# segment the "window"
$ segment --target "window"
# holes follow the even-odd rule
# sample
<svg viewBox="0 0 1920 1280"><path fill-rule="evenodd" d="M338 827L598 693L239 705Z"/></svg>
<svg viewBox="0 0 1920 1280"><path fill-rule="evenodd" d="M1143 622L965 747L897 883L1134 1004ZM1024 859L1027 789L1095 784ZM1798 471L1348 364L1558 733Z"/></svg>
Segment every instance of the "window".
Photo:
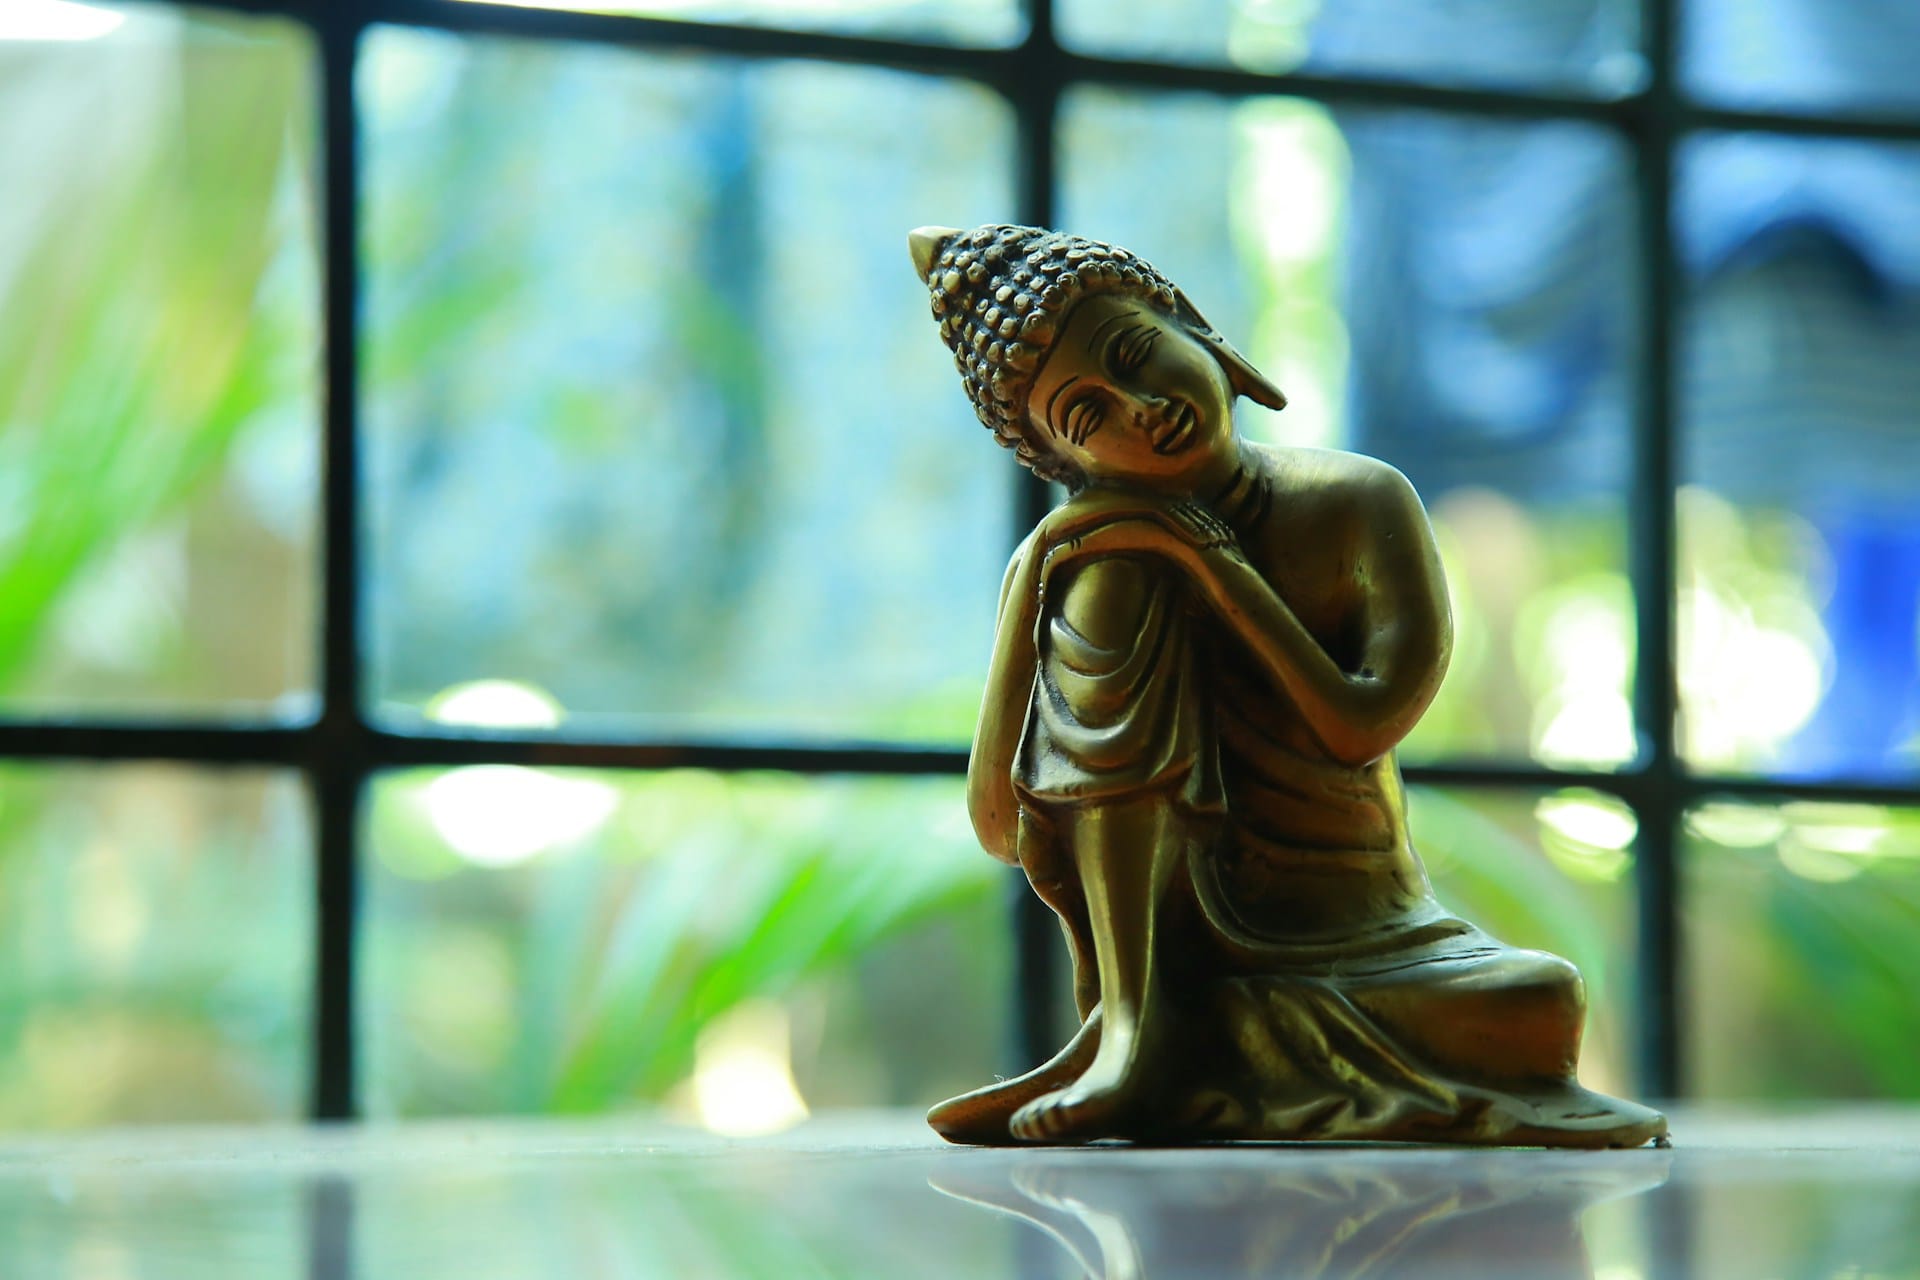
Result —
<svg viewBox="0 0 1920 1280"><path fill-rule="evenodd" d="M903 234L919 222L1051 222L1130 245L1166 269L1291 393L1290 410L1244 421L1256 437L1377 452L1414 477L1441 535L1461 632L1447 691L1404 751L1416 835L1443 900L1512 941L1570 954L1594 989L1589 1078L1651 1095L1914 1094L1915 977L1900 948L1920 907L1920 528L1914 521L1920 258L1906 215L1920 177L1910 78L1874 60L1901 44L1822 11L1826 44L1771 40L1787 0L1145 5L1072 0L525 6L450 0L29 3L0 18L0 185L34 194L1 217L0 402L0 913L18 917L0 1000L0 1116L64 1123L186 1114L196 1095L74 1056L177 1053L181 1080L227 1079L235 1116L593 1109L756 1071L752 1114L702 1110L716 1127L773 1125L811 1102L930 1099L1051 1053L1066 1011L1046 910L971 848L958 789L1004 555L1049 499L972 425L907 268ZM33 1110L78 1063L104 1093ZM910 1023L921 1053L890 1059L880 1046ZM914 1019L932 987L948 994L942 1020Z"/></svg>

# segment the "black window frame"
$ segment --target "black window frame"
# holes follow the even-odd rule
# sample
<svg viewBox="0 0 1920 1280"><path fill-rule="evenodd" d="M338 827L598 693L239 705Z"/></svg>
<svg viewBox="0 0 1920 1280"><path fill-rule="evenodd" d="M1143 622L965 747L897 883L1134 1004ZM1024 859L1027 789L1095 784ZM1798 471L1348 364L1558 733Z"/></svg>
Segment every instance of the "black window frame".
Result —
<svg viewBox="0 0 1920 1280"><path fill-rule="evenodd" d="M1920 143L1920 116L1734 109L1691 100L1677 79L1680 0L1641 0L1644 87L1623 97L1423 84L1380 77L1250 71L1087 56L1062 47L1055 33L1053 0L1027 0L1028 33L1015 46L971 47L783 29L430 0L135 0L148 5L284 17L310 30L317 50L324 361L320 713L299 725L0 719L0 760L165 762L207 766L282 766L300 771L312 792L316 827L315 951L309 1116L322 1121L357 1117L356 982L361 806L369 778L394 767L496 763L653 769L676 767L891 776L964 772L965 750L866 743L589 740L503 733L391 732L373 722L363 704L361 493L358 398L360 150L353 77L361 42L375 24L760 59L801 59L897 69L975 81L1004 97L1016 115L1016 216L1051 225L1056 201L1056 118L1063 95L1076 86L1197 92L1229 99L1283 95L1331 105L1391 107L1522 121L1577 120L1605 126L1625 141L1635 155L1639 345L1629 500L1629 555L1638 651L1633 693L1639 755L1619 771L1495 763L1407 765L1408 782L1481 789L1589 788L1620 798L1636 813L1638 1087L1651 1097L1685 1096L1681 1027L1686 995L1679 934L1679 825L1686 808L1712 797L1914 804L1920 785L1866 779L1804 780L1690 773L1677 753L1675 660L1676 315L1683 298L1671 219L1676 147L1690 133L1713 130ZM1051 1053L1063 995L1057 934L1048 911L1021 883L1014 885L1016 1056L1035 1063ZM1050 491L1011 468L1021 535L1051 504Z"/></svg>

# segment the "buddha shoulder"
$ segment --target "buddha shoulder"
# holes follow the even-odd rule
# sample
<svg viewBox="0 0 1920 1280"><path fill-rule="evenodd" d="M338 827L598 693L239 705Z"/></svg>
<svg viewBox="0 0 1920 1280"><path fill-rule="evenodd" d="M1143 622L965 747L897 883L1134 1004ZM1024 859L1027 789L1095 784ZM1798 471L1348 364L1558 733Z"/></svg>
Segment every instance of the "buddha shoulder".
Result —
<svg viewBox="0 0 1920 1280"><path fill-rule="evenodd" d="M1250 445L1245 452L1255 458L1275 491L1275 505L1324 529L1330 525L1391 539L1408 530L1424 530L1427 521L1420 499L1405 475L1390 464L1367 455L1339 450Z"/></svg>

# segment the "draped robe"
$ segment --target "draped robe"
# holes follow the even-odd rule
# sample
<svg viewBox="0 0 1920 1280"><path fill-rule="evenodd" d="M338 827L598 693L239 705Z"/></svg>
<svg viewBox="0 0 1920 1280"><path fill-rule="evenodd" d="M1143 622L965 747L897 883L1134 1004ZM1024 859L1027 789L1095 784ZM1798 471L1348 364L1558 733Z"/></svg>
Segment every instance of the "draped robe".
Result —
<svg viewBox="0 0 1920 1280"><path fill-rule="evenodd" d="M1184 1138L1376 1138L1587 1146L1637 1145L1666 1130L1657 1112L1587 1091L1574 1080L1585 1007L1581 977L1564 959L1506 946L1439 906L1408 835L1402 782L1392 754L1358 767L1331 758L1287 701L1202 608L1182 569L1159 556L1130 556L1145 582L1132 628L1099 638L1082 634L1058 605L1076 563L1070 541L1044 545L1045 525L1015 558L998 623L1009 644L997 658L987 697L1023 702L1025 715L985 716L972 767L1019 812L1018 858L1041 895L1060 914L1080 972L1081 1014L1091 1015L1093 945L1079 888L1053 830L1062 809L1154 794L1183 815L1189 850L1171 902L1161 905L1169 1000L1184 1048L1152 1116L1134 1120L1136 1136ZM1012 1110L1084 1067L1093 1019L1047 1067L934 1108L933 1125L956 1141L1003 1142ZM1165 518L1117 494L1091 494L1052 527L1084 532L1110 520Z"/></svg>

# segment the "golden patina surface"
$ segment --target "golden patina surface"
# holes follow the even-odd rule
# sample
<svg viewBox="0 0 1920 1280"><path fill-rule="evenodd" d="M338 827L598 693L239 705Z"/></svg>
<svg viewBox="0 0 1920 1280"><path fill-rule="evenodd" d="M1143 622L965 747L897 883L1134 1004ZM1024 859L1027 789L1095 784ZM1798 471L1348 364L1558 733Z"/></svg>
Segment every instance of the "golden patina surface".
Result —
<svg viewBox="0 0 1920 1280"><path fill-rule="evenodd" d="M1560 957L1506 946L1441 908L1409 837L1395 749L1432 700L1450 658L1451 622L1441 567L1422 504L1400 472L1362 454L1262 446L1236 436L1230 409L1240 395L1278 409L1286 400L1159 271L1124 249L1032 227L915 230L911 254L978 416L1024 463L1071 492L1022 544L1009 567L969 773L969 811L986 852L1018 866L1063 922L1083 1027L1055 1058L1026 1075L939 1104L928 1119L950 1141L987 1144L1097 1140L1362 1139L1596 1147L1640 1145L1667 1133L1660 1113L1586 1090L1575 1080L1585 996L1579 973Z"/></svg>

